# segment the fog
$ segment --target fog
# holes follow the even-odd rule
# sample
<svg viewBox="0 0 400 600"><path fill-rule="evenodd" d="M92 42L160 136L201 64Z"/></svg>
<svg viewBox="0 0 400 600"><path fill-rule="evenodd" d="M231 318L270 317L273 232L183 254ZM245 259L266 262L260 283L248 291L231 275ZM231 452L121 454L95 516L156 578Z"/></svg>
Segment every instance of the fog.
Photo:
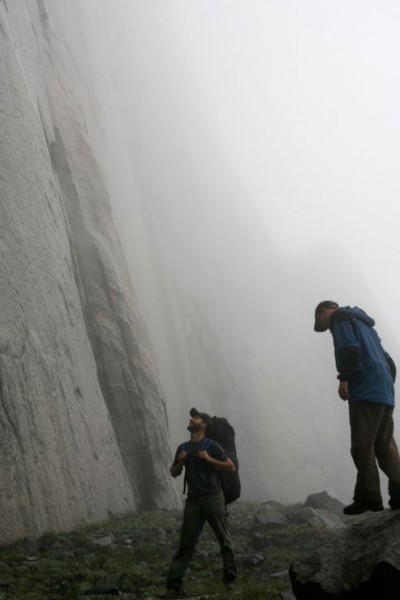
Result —
<svg viewBox="0 0 400 600"><path fill-rule="evenodd" d="M65 24L65 34L81 62L83 48L90 58L86 65L101 123L87 123L105 173L116 219L128 259L133 283L149 333L167 404L172 449L186 437L187 412L191 406L228 417L236 427L244 498L301 501L306 494L323 488L343 500L351 499L354 473L349 454L347 407L338 397L331 336L313 333L313 310L322 298L362 307L375 318L385 347L400 362L397 265L399 209L400 107L398 73L400 5L394 1L254 0L116 0L112 3L85 0L74 22L58 7ZM80 36L77 23L85 23L85 37Z"/></svg>

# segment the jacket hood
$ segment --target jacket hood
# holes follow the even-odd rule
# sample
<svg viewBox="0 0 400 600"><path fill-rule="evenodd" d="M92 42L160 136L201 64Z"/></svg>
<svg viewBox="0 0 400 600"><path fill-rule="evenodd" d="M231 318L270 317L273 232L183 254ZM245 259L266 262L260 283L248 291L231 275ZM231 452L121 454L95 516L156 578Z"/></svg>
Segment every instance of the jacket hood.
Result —
<svg viewBox="0 0 400 600"><path fill-rule="evenodd" d="M346 307L342 307L338 309L351 317L361 321L368 326L373 327L375 324L375 320L368 315L365 311L357 307L352 307L348 306Z"/></svg>

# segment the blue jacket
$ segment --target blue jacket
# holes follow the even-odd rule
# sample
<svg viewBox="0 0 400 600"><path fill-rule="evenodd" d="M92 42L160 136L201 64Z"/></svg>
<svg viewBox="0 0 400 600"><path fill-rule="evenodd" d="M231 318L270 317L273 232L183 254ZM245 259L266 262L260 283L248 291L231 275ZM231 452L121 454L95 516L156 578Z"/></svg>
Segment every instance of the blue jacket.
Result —
<svg viewBox="0 0 400 600"><path fill-rule="evenodd" d="M396 374L396 367L391 357L383 348L374 326L376 322L361 309L357 307L341 307L331 314L330 321L330 328L334 342L336 366L339 374L338 379L348 381L348 388L350 400L364 400L394 406L394 382Z"/></svg>

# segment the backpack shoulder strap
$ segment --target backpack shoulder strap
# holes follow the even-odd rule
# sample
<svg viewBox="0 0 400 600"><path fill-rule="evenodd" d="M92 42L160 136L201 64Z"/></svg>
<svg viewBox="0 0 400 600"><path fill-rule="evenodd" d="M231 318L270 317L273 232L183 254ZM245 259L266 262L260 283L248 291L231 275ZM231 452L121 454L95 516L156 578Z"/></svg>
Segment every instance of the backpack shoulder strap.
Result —
<svg viewBox="0 0 400 600"><path fill-rule="evenodd" d="M183 442L185 443L181 444L181 450L187 452L189 451L189 442ZM185 471L184 476L183 495L186 493L187 481L186 468Z"/></svg>
<svg viewBox="0 0 400 600"><path fill-rule="evenodd" d="M214 441L208 438L204 438L201 450L208 450L208 449L212 444L213 442Z"/></svg>

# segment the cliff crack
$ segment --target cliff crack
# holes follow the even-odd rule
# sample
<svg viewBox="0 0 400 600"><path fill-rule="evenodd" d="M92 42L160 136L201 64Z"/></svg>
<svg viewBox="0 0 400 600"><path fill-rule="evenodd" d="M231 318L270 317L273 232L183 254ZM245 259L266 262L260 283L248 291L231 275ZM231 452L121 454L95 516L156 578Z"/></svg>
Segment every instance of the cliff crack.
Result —
<svg viewBox="0 0 400 600"><path fill-rule="evenodd" d="M2 407L4 415L9 426L23 453L23 446L22 442L21 437L16 424L12 418L10 413L9 408L5 399L5 395L9 397L10 395L7 391L5 394L5 381L2 374L1 376L0 383L0 403Z"/></svg>

